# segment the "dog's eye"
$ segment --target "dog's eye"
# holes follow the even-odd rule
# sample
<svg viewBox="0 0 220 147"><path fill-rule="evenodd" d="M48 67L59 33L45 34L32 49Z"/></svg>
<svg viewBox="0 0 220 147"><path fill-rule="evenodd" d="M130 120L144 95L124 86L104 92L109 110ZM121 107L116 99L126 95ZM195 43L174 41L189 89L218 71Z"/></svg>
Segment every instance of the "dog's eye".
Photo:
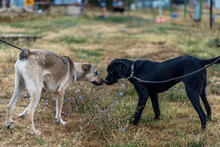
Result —
<svg viewBox="0 0 220 147"><path fill-rule="evenodd" d="M99 72L97 71L94 73L97 75L99 75Z"/></svg>

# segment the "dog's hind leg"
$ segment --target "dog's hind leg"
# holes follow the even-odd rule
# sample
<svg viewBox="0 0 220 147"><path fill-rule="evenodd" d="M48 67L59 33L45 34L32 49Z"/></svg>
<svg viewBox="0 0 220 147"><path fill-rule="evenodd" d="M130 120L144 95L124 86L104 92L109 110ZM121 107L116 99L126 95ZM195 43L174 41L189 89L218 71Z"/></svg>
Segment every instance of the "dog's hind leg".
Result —
<svg viewBox="0 0 220 147"><path fill-rule="evenodd" d="M21 118L25 118L27 111L28 113L29 104L21 114L20 113L18 117Z"/></svg>
<svg viewBox="0 0 220 147"><path fill-rule="evenodd" d="M134 86L136 87L135 88L138 93L139 98L135 113L134 118L131 124L134 125L136 125L139 121L144 108L146 103L149 96L148 90L147 87L146 87L143 85L138 84Z"/></svg>
<svg viewBox="0 0 220 147"><path fill-rule="evenodd" d="M150 94L150 96L152 103L153 108L155 115L155 120L159 119L160 113L159 103L158 98L158 94L157 93L155 94Z"/></svg>
<svg viewBox="0 0 220 147"><path fill-rule="evenodd" d="M207 120L210 121L211 121L211 108L209 104L207 99L205 89L205 85L204 87L201 94L200 95L201 98L204 104L207 114Z"/></svg>
<svg viewBox="0 0 220 147"><path fill-rule="evenodd" d="M34 113L38 103L39 103L40 98L42 89L43 87L43 81L42 81L39 79L33 79L29 78L26 84L26 86L29 92L31 97L26 116L28 123L28 132L31 134L39 135L41 134L40 131L36 130L35 129L33 117L34 117Z"/></svg>
<svg viewBox="0 0 220 147"><path fill-rule="evenodd" d="M202 130L205 130L206 126L206 116L201 106L200 101L198 89L200 89L200 87L198 88L193 88L196 86L192 86L192 84L190 81L189 84L185 85L186 90L188 98L189 98L193 106L197 112L199 116L201 123Z"/></svg>
<svg viewBox="0 0 220 147"><path fill-rule="evenodd" d="M15 86L12 98L11 98L10 102L7 107L6 110L6 125L8 128L12 128L13 126L12 114L14 109L14 107L20 97L20 96L24 90L25 86L24 80L23 78L17 70L15 72Z"/></svg>

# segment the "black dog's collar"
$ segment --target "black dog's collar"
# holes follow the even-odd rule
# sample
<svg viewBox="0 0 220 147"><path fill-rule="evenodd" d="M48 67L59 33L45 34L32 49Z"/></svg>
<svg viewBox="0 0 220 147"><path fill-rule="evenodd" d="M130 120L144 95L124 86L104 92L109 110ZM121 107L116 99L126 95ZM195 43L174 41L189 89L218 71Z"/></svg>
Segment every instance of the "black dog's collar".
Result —
<svg viewBox="0 0 220 147"><path fill-rule="evenodd" d="M135 61L133 61L131 68L131 73L129 77L127 78L129 79L133 78L134 72L134 65Z"/></svg>

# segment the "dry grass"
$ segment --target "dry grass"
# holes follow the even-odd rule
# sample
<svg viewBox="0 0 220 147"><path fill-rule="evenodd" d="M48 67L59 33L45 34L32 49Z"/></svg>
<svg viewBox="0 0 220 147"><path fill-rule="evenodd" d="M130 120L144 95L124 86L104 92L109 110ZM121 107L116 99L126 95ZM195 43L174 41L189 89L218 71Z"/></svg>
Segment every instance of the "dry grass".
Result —
<svg viewBox="0 0 220 147"><path fill-rule="evenodd" d="M26 131L27 121L16 117L22 112L29 103L29 99L24 97L24 93L15 107L14 116L15 129L9 130L4 126L5 120L5 108L12 94L13 90L14 71L13 67L19 52L12 48L8 48L4 46L0 46L0 53L1 57L0 72L0 142L1 146L109 146L219 146L220 138L220 103L219 88L220 68L217 64L208 70L208 84L207 88L209 92L208 99L212 108L212 122L208 123L206 131L201 132L200 127L200 122L197 114L188 100L181 84L174 86L179 90L177 91L173 88L164 93L160 94L160 104L162 115L160 121L153 121L154 115L150 100L148 101L140 122L138 126L131 126L129 123L133 116L137 102L137 95L132 85L123 79L113 86L108 86L96 87L91 84L80 82L73 84L67 92L65 98L63 119L69 123L65 126L61 126L54 122L55 114L55 103L53 100L54 94L44 93L35 113L35 125L43 134L39 137L29 135ZM100 71L101 76L104 78L106 74L105 70L110 61L116 58L143 59L148 59L160 61L182 55L188 54L203 58L210 58L219 55L220 52L213 42L216 38L220 38L220 21L216 20L215 28L211 31L208 28L208 21L204 20L201 24L195 23L188 19L182 19L172 20L168 17L168 22L165 24L156 24L153 17L149 14L135 13L130 12L122 16L120 15L115 16L111 15L108 19L104 20L97 18L91 13L90 15L74 18L67 16L34 16L22 21L14 21L10 23L4 23L0 24L0 31L5 33L18 32L39 34L45 36L35 42L28 42L30 41L15 43L22 47L26 46L30 48L47 49L52 51L60 55L67 55L76 61L85 61L95 64ZM120 92L123 92L123 96L120 96ZM47 99L48 105L44 104ZM81 92L76 92L79 88ZM82 96L81 101L78 96ZM124 83L125 87L120 86ZM40 106L44 106L43 110Z"/></svg>

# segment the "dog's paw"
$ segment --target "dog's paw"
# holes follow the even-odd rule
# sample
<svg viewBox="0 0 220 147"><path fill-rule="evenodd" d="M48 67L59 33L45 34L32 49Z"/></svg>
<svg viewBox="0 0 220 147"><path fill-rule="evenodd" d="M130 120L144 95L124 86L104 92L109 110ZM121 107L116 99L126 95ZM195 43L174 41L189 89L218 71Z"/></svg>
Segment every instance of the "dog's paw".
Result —
<svg viewBox="0 0 220 147"><path fill-rule="evenodd" d="M22 113L18 115L18 118L25 118L26 116L26 115Z"/></svg>
<svg viewBox="0 0 220 147"><path fill-rule="evenodd" d="M138 122L133 120L130 124L134 126L137 125Z"/></svg>
<svg viewBox="0 0 220 147"><path fill-rule="evenodd" d="M206 124L202 124L201 127L202 131L205 131L206 127Z"/></svg>
<svg viewBox="0 0 220 147"><path fill-rule="evenodd" d="M28 129L27 132L32 135L40 136L41 134L42 133L38 130L34 130Z"/></svg>
<svg viewBox="0 0 220 147"><path fill-rule="evenodd" d="M14 123L12 122L8 122L10 123L6 123L7 128L10 129L14 128Z"/></svg>
<svg viewBox="0 0 220 147"><path fill-rule="evenodd" d="M208 116L207 117L207 121L211 122L211 115L210 115Z"/></svg>
<svg viewBox="0 0 220 147"><path fill-rule="evenodd" d="M65 121L61 120L60 123L61 125L65 126L67 123Z"/></svg>
<svg viewBox="0 0 220 147"><path fill-rule="evenodd" d="M56 122L59 123L64 126L65 125L68 123L66 122L61 119L59 120L60 119L55 119Z"/></svg>
<svg viewBox="0 0 220 147"><path fill-rule="evenodd" d="M155 121L160 120L160 117L159 116L155 116L154 120L157 120Z"/></svg>

